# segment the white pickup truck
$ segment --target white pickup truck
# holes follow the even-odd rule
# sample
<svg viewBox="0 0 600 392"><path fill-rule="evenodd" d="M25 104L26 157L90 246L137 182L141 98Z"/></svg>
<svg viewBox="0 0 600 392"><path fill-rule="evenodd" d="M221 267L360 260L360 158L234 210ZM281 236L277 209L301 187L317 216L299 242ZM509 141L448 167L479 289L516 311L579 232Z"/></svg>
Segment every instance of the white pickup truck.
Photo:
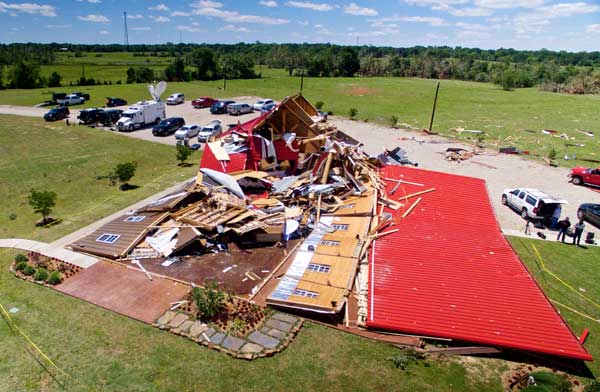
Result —
<svg viewBox="0 0 600 392"><path fill-rule="evenodd" d="M116 125L117 130L122 131L132 131L137 128L152 124L158 123L166 117L165 104L163 101L142 101L131 106L121 114L121 116Z"/></svg>

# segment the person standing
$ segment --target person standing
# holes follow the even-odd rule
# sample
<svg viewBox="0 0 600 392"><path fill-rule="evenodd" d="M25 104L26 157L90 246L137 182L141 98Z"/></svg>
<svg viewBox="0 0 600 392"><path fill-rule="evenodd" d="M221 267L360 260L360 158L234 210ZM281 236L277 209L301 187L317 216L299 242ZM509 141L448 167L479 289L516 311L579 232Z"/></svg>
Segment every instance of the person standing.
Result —
<svg viewBox="0 0 600 392"><path fill-rule="evenodd" d="M566 217L565 219L559 222L558 223L559 232L557 237L557 241L561 241L561 234L562 236L562 241L564 244L566 234L571 224L570 223L569 217Z"/></svg>
<svg viewBox="0 0 600 392"><path fill-rule="evenodd" d="M583 231L585 227L585 224L583 220L579 220L579 222L574 226L575 232L574 230L573 241L574 246L575 244L580 247L580 241Z"/></svg>
<svg viewBox="0 0 600 392"><path fill-rule="evenodd" d="M555 229L557 228L557 224L559 220L562 211L562 207L561 204L558 204L558 205L555 209L552 215L550 229Z"/></svg>

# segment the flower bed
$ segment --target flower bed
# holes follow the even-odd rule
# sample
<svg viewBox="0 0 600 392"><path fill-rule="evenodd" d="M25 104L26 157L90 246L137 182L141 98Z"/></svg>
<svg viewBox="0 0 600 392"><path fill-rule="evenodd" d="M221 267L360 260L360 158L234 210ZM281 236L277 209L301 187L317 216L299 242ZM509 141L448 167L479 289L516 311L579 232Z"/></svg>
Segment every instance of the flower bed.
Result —
<svg viewBox="0 0 600 392"><path fill-rule="evenodd" d="M69 278L81 270L81 268L66 262L34 252L29 252L26 256L22 254L18 254L9 269L18 277L22 279L50 286L56 285Z"/></svg>

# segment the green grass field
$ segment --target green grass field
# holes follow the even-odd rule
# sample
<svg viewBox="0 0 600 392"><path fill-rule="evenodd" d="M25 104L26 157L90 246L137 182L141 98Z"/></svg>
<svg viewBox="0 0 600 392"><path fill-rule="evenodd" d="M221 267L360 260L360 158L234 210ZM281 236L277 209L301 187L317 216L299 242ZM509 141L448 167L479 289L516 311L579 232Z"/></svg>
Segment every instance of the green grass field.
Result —
<svg viewBox="0 0 600 392"><path fill-rule="evenodd" d="M585 328L591 331L585 345L588 350L594 357L595 361L589 364L590 368L597 376L600 372L600 364L597 359L600 354L600 288L597 283L600 278L600 267L597 263L600 259L600 247L578 248L568 244L564 244L553 241L543 241L527 240L515 237L509 237L510 242L528 268L549 298L581 313L581 315L560 305L555 305L576 335L580 336ZM547 270L543 270L532 245L538 249ZM556 275L562 282L552 275ZM584 317L589 315L592 319Z"/></svg>
<svg viewBox="0 0 600 392"><path fill-rule="evenodd" d="M579 158L600 159L600 132L597 128L600 121L600 96L576 96L542 92L534 88L505 91L491 84L444 80L441 85L437 110L433 129L441 134L452 138L470 141L473 135L466 133L460 135L452 129L460 127L470 130L482 130L486 132L486 145L494 149L513 146L528 151L539 159L548 155L552 149L556 149L559 164L564 166L595 165ZM312 102L323 101L325 110L331 111L336 115L347 116L350 108L358 109L357 120L389 125L391 116L397 116L400 122L416 128L428 127L436 80L401 78L305 78L303 92ZM222 98L240 96L259 96L280 99L299 91L300 77L290 77L282 70L272 70L265 67L262 71L265 77L261 79L227 81L226 91L222 90L224 81L176 83L170 83L165 95L175 92L184 92L188 100L201 95L208 95ZM121 97L133 102L150 97L144 84L120 85L27 90L0 90L0 104L33 105L48 99L53 91L80 90L91 93L92 99L87 106L102 106L107 96ZM566 140L540 133L541 129L553 129L566 134L570 139ZM92 64L86 72L87 77L95 77L93 69L103 72L104 65ZM582 134L580 130L596 130L596 136L591 138ZM564 155L577 158L574 160L563 160Z"/></svg>
<svg viewBox="0 0 600 392"><path fill-rule="evenodd" d="M389 345L364 339L308 322L289 348L274 357L250 362L235 359L176 336L49 289L16 278L7 270L15 251L0 249L0 303L7 309L15 307L20 311L13 315L14 321L71 378L59 377L69 391L185 391L192 390L215 391L318 391L377 390L500 391L500 373L507 367L498 359L484 359L469 367L462 366L456 358L430 360L412 365L408 373L396 368L387 358L404 353ZM177 167L172 147L129 138L98 130L11 116L0 116L0 191L3 196L0 206L0 238L18 236L50 241L192 175L197 169ZM0 391L56 391L61 389L24 349L25 341L12 335L4 321L0 319ZM58 193L58 204L54 216L64 218L64 223L45 229L38 229L33 225L36 218L25 200L30 187L53 189ZM119 161L133 159L139 162L138 173L132 182L141 188L124 192L95 179ZM14 221L8 217L13 211L18 216ZM197 161L198 154L190 160Z"/></svg>
<svg viewBox="0 0 600 392"><path fill-rule="evenodd" d="M176 153L174 147L153 143L149 143L100 130L77 126L66 127L63 122L47 123L40 119L0 115L0 192L3 196L0 200L0 238L24 237L46 241L54 240L111 213L193 176L196 171L196 165L185 167L177 166ZM39 217L34 214L26 199L31 188L52 190L57 193L57 203L53 216L63 220L60 224L47 228L37 228L33 225ZM105 175L120 162L138 161L138 170L131 182L140 188L124 192L108 184L108 180L97 180L97 176ZM188 161L196 163L199 159L199 153L195 153Z"/></svg>

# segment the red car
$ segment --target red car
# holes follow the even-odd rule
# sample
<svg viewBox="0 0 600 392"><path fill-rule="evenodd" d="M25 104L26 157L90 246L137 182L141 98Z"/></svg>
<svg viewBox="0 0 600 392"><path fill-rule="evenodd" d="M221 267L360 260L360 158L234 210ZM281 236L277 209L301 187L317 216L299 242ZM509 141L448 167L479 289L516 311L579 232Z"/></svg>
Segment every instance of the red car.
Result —
<svg viewBox="0 0 600 392"><path fill-rule="evenodd" d="M209 97L201 97L192 101L192 106L195 108L205 108L210 107L213 103L217 102L217 100Z"/></svg>
<svg viewBox="0 0 600 392"><path fill-rule="evenodd" d="M573 184L577 185L581 185L586 184L591 185L600 186L600 168L592 168L576 167L571 170L569 176Z"/></svg>

